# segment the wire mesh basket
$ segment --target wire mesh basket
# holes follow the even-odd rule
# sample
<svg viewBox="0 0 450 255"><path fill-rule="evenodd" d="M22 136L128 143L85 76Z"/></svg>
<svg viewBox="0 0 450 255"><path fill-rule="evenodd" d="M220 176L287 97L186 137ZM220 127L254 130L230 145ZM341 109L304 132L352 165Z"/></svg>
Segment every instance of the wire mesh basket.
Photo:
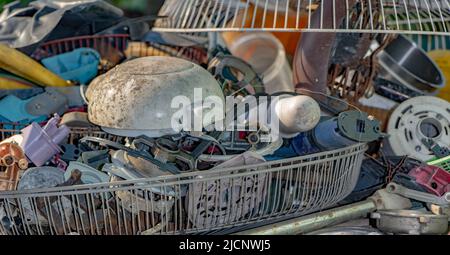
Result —
<svg viewBox="0 0 450 255"><path fill-rule="evenodd" d="M0 192L0 233L11 235L60 235L67 234L96 235L174 234L195 234L251 225L303 215L331 207L346 197L353 189L357 182L364 153L367 148L366 144L357 144L342 149L289 159L267 162L255 165L163 176L155 178L121 181L113 177L109 183L27 190ZM68 142L76 143L77 139L87 135L117 139L99 130L87 129L73 129ZM0 130L2 138L18 131L15 130Z"/></svg>
<svg viewBox="0 0 450 255"><path fill-rule="evenodd" d="M386 33L442 34L449 35L450 3L446 0L299 0L188 0L184 1L169 1L163 9L164 13L167 17L158 21L154 30L174 32L231 31L268 31L291 32L331 32ZM363 22L370 26L362 26ZM317 22L311 22L314 18Z"/></svg>
<svg viewBox="0 0 450 255"><path fill-rule="evenodd" d="M95 35L74 37L51 41L42 44L32 55L34 59L38 60L72 51L76 49L85 47L97 50L102 58L107 60L113 64L113 65L118 63L125 57L129 58L151 56L170 56L183 58L194 62L201 65L207 61L207 51L200 47L180 47L164 45L153 42L149 42L131 41L130 36L126 34L112 34L110 35Z"/></svg>

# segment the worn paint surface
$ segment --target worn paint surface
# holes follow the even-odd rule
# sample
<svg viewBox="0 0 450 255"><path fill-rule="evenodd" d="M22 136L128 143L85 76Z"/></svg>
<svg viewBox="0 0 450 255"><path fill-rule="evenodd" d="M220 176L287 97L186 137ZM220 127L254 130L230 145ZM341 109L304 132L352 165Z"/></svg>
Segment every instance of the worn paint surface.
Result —
<svg viewBox="0 0 450 255"><path fill-rule="evenodd" d="M89 104L89 120L93 123L103 127L133 130L154 130L171 128L171 116L180 109L171 109L171 103L173 98L179 95L187 96L194 103L194 88L202 89L202 99L212 95L219 96L223 99L223 94L219 85L212 75L201 67L183 59L168 57L144 57L127 62L118 66L107 73L95 79L90 85L86 94Z"/></svg>

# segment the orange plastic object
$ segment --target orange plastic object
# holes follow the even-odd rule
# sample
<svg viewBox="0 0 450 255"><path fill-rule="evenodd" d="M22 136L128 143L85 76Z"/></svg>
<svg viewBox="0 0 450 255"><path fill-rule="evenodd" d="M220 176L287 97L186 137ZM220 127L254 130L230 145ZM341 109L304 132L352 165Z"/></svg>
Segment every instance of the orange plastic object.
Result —
<svg viewBox="0 0 450 255"><path fill-rule="evenodd" d="M240 10L236 18L228 23L227 26L231 28L273 28L306 28L308 20L307 14L299 16L297 24L297 15L295 11L289 11L286 24L286 19L285 10L276 13L273 11L267 12L265 21L263 19L264 13L264 9L260 7L256 8L256 12L254 5L250 4L246 13L245 9ZM301 36L301 32L272 32L282 43L288 55L295 55L296 48ZM228 45L238 37L242 32L224 32L222 35L225 42ZM254 16L255 17L254 24L253 22Z"/></svg>
<svg viewBox="0 0 450 255"><path fill-rule="evenodd" d="M0 145L0 190L16 190L19 177L19 171L24 170L28 168L28 162L24 153L22 149L18 145L11 143L4 143Z"/></svg>

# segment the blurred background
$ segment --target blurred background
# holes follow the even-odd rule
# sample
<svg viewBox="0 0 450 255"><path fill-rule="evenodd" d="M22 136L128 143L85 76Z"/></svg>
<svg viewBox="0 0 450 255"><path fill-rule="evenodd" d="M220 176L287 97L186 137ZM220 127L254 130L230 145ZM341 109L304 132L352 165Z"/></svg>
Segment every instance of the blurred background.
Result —
<svg viewBox="0 0 450 255"><path fill-rule="evenodd" d="M109 0L108 2L112 3L118 7L124 10L126 14L126 16L130 17L141 16L145 14L156 14L159 9L164 1L165 0ZM3 6L8 3L15 1L13 0L0 0L0 9L3 9ZM26 4L33 1L31 0L21 0L22 4ZM73 0L66 0L71 1Z"/></svg>

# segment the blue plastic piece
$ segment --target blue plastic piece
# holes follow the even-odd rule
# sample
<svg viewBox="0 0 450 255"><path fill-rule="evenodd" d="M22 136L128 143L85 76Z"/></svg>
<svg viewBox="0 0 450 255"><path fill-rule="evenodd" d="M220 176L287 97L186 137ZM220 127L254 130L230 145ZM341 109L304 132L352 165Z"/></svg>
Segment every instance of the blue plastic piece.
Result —
<svg viewBox="0 0 450 255"><path fill-rule="evenodd" d="M3 96L13 95L19 98L20 99L28 99L44 92L44 90L43 88L35 87L37 88L21 89L11 89L13 90L5 89L0 89L0 98L5 97Z"/></svg>
<svg viewBox="0 0 450 255"><path fill-rule="evenodd" d="M98 66L100 62L100 54L93 49L87 48L80 48L70 52L66 53L47 58L42 60L42 64L47 68L53 72L57 74L62 78L66 80L75 81L81 84L86 84L96 77L98 72Z"/></svg>
<svg viewBox="0 0 450 255"><path fill-rule="evenodd" d="M26 106L28 102L33 99L22 100L12 95L10 95L0 100L0 122L4 122L17 123L26 125L32 122L41 122L46 120L48 118L45 116L37 116L29 114L26 110ZM12 128L12 126L6 125L3 127L6 129Z"/></svg>
<svg viewBox="0 0 450 255"><path fill-rule="evenodd" d="M310 136L306 133L300 133L299 135L285 143L281 148L274 152L274 154L264 157L267 161L271 161L283 159L296 157L316 153L322 151L318 147L313 145L310 140Z"/></svg>

